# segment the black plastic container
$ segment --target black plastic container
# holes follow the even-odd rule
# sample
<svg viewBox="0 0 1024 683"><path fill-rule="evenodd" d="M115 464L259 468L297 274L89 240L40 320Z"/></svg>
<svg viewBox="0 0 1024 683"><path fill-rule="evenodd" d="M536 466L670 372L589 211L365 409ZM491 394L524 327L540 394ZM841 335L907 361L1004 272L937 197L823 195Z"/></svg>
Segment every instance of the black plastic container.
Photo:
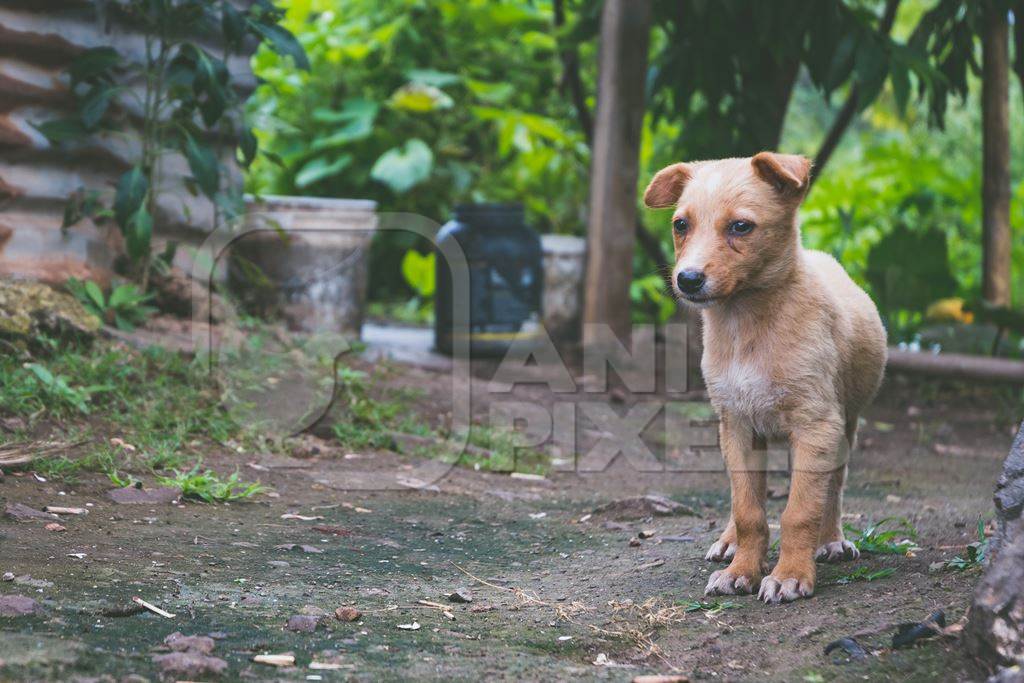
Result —
<svg viewBox="0 0 1024 683"><path fill-rule="evenodd" d="M435 345L439 351L451 355L454 339L461 335L468 337L470 352L473 356L492 356L505 354L513 340L534 337L537 333L540 318L543 283L542 253L539 235L526 225L523 207L519 204L464 204L456 207L454 218L442 227L438 234L438 248L453 239L464 252L469 270L469 329L455 329L452 317L453 308L452 273L440 252L436 261L435 317Z"/></svg>

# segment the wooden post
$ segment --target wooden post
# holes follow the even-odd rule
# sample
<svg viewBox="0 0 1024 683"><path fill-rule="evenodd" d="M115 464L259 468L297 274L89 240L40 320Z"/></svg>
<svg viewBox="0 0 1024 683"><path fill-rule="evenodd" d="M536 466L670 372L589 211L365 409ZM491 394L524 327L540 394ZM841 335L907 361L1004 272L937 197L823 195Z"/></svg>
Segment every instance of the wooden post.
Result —
<svg viewBox="0 0 1024 683"><path fill-rule="evenodd" d="M645 105L644 101L651 11L651 0L605 0L601 20L598 95L591 169L588 228L588 247L583 319L584 324L606 323L623 343L628 344L631 330L629 289L631 280L636 224L639 151ZM591 341L584 329L584 343Z"/></svg>
<svg viewBox="0 0 1024 683"><path fill-rule="evenodd" d="M982 292L984 299L997 306L1009 306L1011 287L1010 165L1009 89L1009 44L1007 11L999 9L1001 3L996 0L988 0L984 6L982 91L983 143L983 182L982 191L983 213L983 269Z"/></svg>

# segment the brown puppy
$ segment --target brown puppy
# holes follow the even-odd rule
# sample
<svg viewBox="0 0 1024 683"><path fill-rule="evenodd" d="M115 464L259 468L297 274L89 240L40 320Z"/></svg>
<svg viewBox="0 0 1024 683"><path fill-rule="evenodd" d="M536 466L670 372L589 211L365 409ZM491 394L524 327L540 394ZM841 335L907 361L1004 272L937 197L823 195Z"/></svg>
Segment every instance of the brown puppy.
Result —
<svg viewBox="0 0 1024 683"><path fill-rule="evenodd" d="M842 488L860 414L875 394L882 378L886 357L886 335L874 304L831 256L801 247L797 213L808 187L810 164L804 157L763 152L753 157L676 164L659 171L645 191L644 202L650 208L674 207L673 224L676 263L672 280L680 298L702 310L704 346L702 368L709 395L720 419L720 444L732 484L732 514L727 528L708 553L708 560L732 560L727 568L712 573L706 594L751 593L760 585L759 598L773 604L813 595L817 560L855 559L859 552L844 538L841 523ZM781 545L778 565L765 577L769 532L765 512L765 466L764 439L775 436L788 437L792 470L790 496L781 520Z"/></svg>

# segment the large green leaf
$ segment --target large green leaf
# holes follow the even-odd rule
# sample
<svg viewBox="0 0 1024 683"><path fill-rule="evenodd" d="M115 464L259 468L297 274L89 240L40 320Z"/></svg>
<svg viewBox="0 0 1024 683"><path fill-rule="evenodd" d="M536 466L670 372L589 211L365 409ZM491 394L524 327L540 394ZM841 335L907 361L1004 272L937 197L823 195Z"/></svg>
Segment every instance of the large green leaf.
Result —
<svg viewBox="0 0 1024 683"><path fill-rule="evenodd" d="M184 152L191 171L199 187L205 195L211 198L215 196L219 188L220 180L220 168L215 154L210 148L202 145L191 135L186 133L184 137Z"/></svg>
<svg viewBox="0 0 1024 683"><path fill-rule="evenodd" d="M423 113L441 109L447 109L453 106L453 99L437 87L416 83L410 83L401 87L393 93L388 103L392 108L417 113Z"/></svg>
<svg viewBox="0 0 1024 683"><path fill-rule="evenodd" d="M326 157L317 157L305 164L295 177L295 186L301 189L305 188L319 181L336 175L346 168L354 158L348 154L344 154L331 161Z"/></svg>
<svg viewBox="0 0 1024 683"><path fill-rule="evenodd" d="M137 212L144 202L149 189L149 183L140 166L135 166L120 177L115 193L114 206L114 212L115 220L124 232L131 216Z"/></svg>
<svg viewBox="0 0 1024 683"><path fill-rule="evenodd" d="M139 261L149 256L153 224L153 219L145 206L141 206L131 217L125 232L127 250L129 257L135 261Z"/></svg>
<svg viewBox="0 0 1024 683"><path fill-rule="evenodd" d="M422 254L413 248L405 253L401 265L401 270L405 280L417 293L422 298L430 298L435 292L435 261L436 257L433 252Z"/></svg>
<svg viewBox="0 0 1024 683"><path fill-rule="evenodd" d="M111 100L121 89L107 84L97 84L90 89L81 102L79 113L83 125L88 129L93 129L102 119L109 107Z"/></svg>
<svg viewBox="0 0 1024 683"><path fill-rule="evenodd" d="M89 49L75 56L73 62L69 65L68 70L72 86L83 81L88 81L107 76L110 69L117 65L120 60L120 55L113 47L106 46Z"/></svg>
<svg viewBox="0 0 1024 683"><path fill-rule="evenodd" d="M292 57L297 67L308 71L310 67L309 59L304 49L292 33L286 29L280 26L259 21L250 21L249 26L265 39L272 50L280 55Z"/></svg>
<svg viewBox="0 0 1024 683"><path fill-rule="evenodd" d="M63 118L61 119L55 119L38 124L34 123L31 125L44 135L51 144L55 144L81 139L89 133L78 118Z"/></svg>
<svg viewBox="0 0 1024 683"><path fill-rule="evenodd" d="M371 177L376 180L385 184L396 193L403 193L427 179L432 171L434 159L433 154L428 145L417 137L406 142L403 146L390 149L378 158L371 170Z"/></svg>

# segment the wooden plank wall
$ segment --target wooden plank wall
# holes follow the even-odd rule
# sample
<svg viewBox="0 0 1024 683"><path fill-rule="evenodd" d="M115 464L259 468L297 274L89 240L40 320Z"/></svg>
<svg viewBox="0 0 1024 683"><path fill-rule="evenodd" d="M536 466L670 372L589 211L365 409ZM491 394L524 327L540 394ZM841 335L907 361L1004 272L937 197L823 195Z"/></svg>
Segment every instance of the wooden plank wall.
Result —
<svg viewBox="0 0 1024 683"><path fill-rule="evenodd" d="M67 197L80 188L97 189L111 196L118 176L131 165L139 148L140 110L132 98L122 97L111 112L118 130L97 136L95 140L56 148L31 125L68 115L72 104L63 70L83 50L109 44L130 59L141 60L144 54L144 35L110 15L101 23L93 3L86 0L12 0L0 5L0 276L24 277L58 284L72 276L108 282L120 237L112 224L97 225L87 218L63 233L60 226ZM162 196L156 218L157 238L197 243L213 224L213 211L207 200L190 196L181 185L181 179L189 174L183 158L171 156L162 168L167 188L173 191ZM243 93L256 86L246 57L235 57L227 62ZM213 55L222 52L211 40L204 43ZM138 89L138 83L125 84Z"/></svg>

